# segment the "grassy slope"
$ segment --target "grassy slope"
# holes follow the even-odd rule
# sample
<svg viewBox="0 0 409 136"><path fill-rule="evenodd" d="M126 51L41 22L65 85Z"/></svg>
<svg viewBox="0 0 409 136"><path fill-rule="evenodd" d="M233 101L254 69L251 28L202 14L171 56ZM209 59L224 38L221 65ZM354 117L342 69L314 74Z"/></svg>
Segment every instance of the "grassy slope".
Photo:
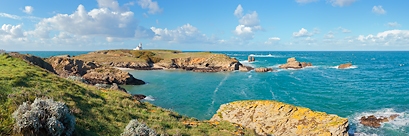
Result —
<svg viewBox="0 0 409 136"><path fill-rule="evenodd" d="M148 50L135 51L133 50L120 49L118 50L111 50L95 51L98 52L110 52L106 54L87 54L81 55L74 57L74 58L87 61L106 62L145 62L144 60L136 58L131 57L127 57L129 56L134 52L149 51L155 54L154 57L156 57L164 59L187 58L189 57L194 58L208 58L212 57L216 60L221 61L229 60L227 61L234 61L234 60L227 56L223 54L206 52L183 53L181 51L156 49ZM124 56L119 56L122 55Z"/></svg>
<svg viewBox="0 0 409 136"><path fill-rule="evenodd" d="M137 119L144 122L150 127L154 129L160 134L174 134L178 132L184 135L228 135L242 131L249 131L247 130L240 130L235 126L227 122L217 122L197 121L196 119L182 116L177 113L155 106L147 102L142 102L136 101L128 94L119 91L111 90L102 91L82 83L70 81L59 77L31 64L29 64L22 60L5 55L0 55L0 135L7 135L12 134L13 122L11 118L11 113L21 104L25 101L33 102L36 97L45 97L52 98L57 101L62 101L66 103L76 118L76 126L75 135L119 135L131 119ZM186 122L194 122L193 125L186 125ZM194 124L199 123L199 125Z"/></svg>

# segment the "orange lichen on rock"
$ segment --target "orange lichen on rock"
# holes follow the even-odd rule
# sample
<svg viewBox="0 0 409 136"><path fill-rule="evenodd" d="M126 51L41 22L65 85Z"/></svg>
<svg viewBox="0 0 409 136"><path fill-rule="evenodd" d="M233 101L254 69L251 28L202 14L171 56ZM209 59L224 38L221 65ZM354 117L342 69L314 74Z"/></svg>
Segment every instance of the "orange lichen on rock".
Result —
<svg viewBox="0 0 409 136"><path fill-rule="evenodd" d="M333 115L329 115L323 112L312 111L308 108L300 107L276 101L264 100L252 100L248 101L238 101L222 105L210 121L219 121L223 120L242 125L249 128L254 129L260 135L274 134L277 135L327 135L325 134L345 136L348 135L348 119Z"/></svg>

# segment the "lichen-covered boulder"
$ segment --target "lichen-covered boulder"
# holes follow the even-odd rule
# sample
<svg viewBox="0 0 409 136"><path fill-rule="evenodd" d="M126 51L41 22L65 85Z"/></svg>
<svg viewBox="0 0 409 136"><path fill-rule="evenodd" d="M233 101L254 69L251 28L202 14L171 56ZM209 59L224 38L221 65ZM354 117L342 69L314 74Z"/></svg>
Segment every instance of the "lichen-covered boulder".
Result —
<svg viewBox="0 0 409 136"><path fill-rule="evenodd" d="M212 117L211 121L221 121L223 120L242 125L251 129L255 129L256 133L260 135L272 135L270 134L279 135L321 135L344 136L348 136L348 131L349 127L348 119L340 117L336 115L327 114L323 112L312 111L308 108L300 107L276 101L264 100L251 100L249 101L238 101L221 105L216 114Z"/></svg>

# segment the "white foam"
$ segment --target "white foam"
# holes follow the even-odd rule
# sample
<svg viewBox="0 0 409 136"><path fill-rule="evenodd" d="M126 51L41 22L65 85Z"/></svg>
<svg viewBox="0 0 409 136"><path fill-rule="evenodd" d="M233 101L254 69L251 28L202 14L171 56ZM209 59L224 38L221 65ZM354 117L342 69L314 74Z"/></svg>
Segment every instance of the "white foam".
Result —
<svg viewBox="0 0 409 136"><path fill-rule="evenodd" d="M158 99L150 95L148 96L147 96L142 100L151 101L155 101L153 100Z"/></svg>
<svg viewBox="0 0 409 136"><path fill-rule="evenodd" d="M252 76L253 75L249 75L248 78L251 78Z"/></svg>
<svg viewBox="0 0 409 136"><path fill-rule="evenodd" d="M344 69L354 69L359 67L357 65L353 65L347 68ZM328 68L333 68L338 69L339 65L331 67Z"/></svg>
<svg viewBox="0 0 409 136"><path fill-rule="evenodd" d="M377 134L372 134L370 133L374 133L380 129L384 129L401 130L401 128L405 127L409 127L409 111L399 112L398 112L391 108L384 108L386 109L382 109L374 111L370 111L359 113L356 114L351 117L348 117L350 121L354 124L355 124L356 128L355 130L351 129L350 132L356 134L356 133L364 135L375 135ZM388 117L392 115L397 115L395 114L400 115L393 120L387 122L381 123L381 127L379 128L374 128L362 125L359 120L364 116L368 116L373 115L378 118L382 116L383 117Z"/></svg>
<svg viewBox="0 0 409 136"><path fill-rule="evenodd" d="M284 56L273 55L269 54L270 55L257 55L251 54L248 56L257 57L269 57L280 58Z"/></svg>

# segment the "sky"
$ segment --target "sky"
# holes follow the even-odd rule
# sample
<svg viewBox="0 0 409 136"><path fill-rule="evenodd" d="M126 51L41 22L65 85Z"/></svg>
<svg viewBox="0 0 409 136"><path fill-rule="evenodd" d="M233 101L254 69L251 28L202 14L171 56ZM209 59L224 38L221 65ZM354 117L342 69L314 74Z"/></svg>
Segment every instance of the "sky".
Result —
<svg viewBox="0 0 409 136"><path fill-rule="evenodd" d="M405 0L259 0L255 1L235 0L179 0L175 1L163 0L89 0L52 1L14 0L1 2L0 7L0 48L9 51L90 51L110 49L133 49L141 42L144 49L170 49L186 51L409 51L409 46L409 1Z"/></svg>

